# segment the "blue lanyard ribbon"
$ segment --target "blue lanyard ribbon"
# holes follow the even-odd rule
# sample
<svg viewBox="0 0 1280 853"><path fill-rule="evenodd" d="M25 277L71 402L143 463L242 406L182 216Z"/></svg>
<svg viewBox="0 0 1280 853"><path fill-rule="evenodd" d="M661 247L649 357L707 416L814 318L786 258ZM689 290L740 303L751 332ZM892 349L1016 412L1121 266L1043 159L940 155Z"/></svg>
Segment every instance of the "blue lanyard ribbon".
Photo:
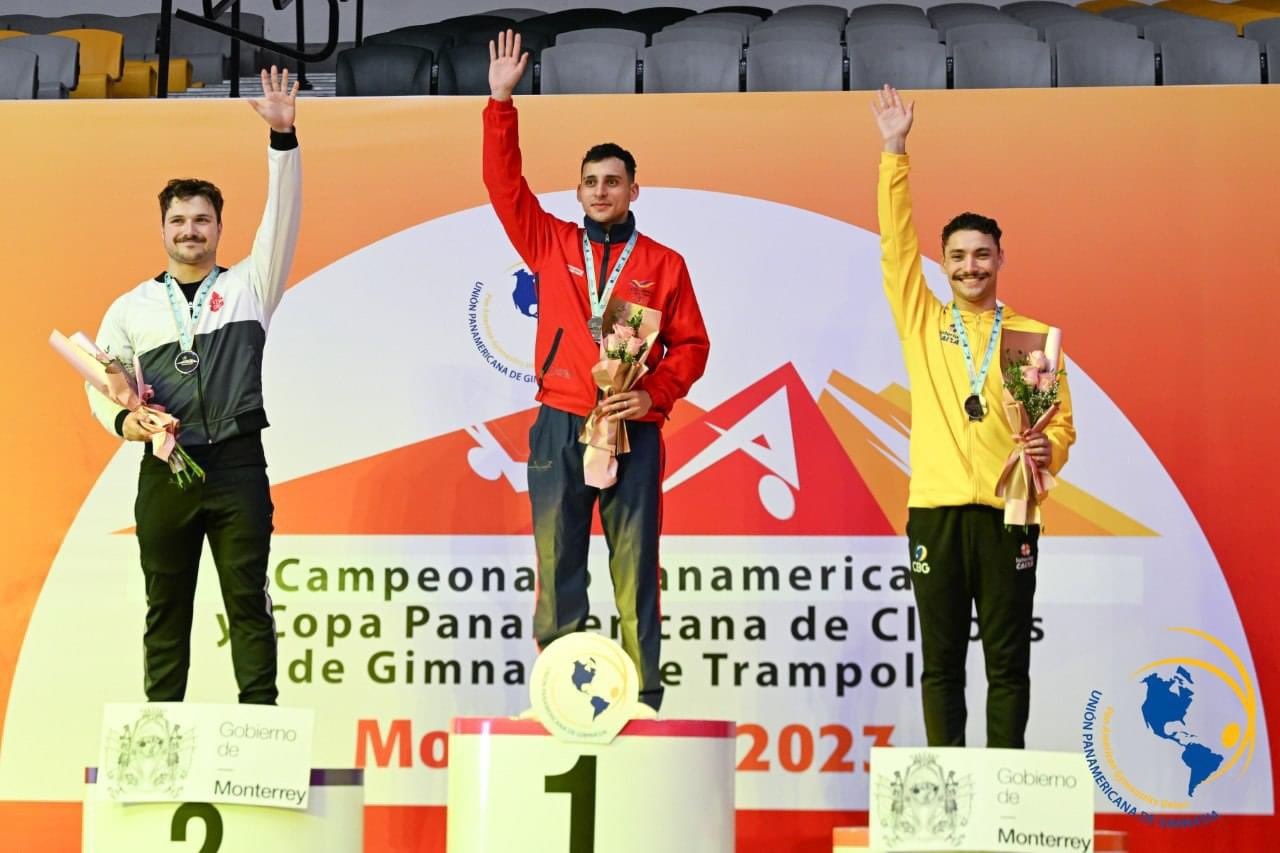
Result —
<svg viewBox="0 0 1280 853"><path fill-rule="evenodd" d="M953 322L953 329L960 342L969 376L971 393L980 396L1000 335L1002 324L1003 305L997 306L992 330L980 371L975 373L973 356L965 328L956 304L952 302L951 307Z"/></svg>
<svg viewBox="0 0 1280 853"><path fill-rule="evenodd" d="M182 308L179 296L180 287L167 271L164 275L164 281L169 299L174 320L177 327L181 347L183 351L191 351L194 344L195 332L204 308L205 302L219 274L216 264L199 287L189 310Z"/></svg>

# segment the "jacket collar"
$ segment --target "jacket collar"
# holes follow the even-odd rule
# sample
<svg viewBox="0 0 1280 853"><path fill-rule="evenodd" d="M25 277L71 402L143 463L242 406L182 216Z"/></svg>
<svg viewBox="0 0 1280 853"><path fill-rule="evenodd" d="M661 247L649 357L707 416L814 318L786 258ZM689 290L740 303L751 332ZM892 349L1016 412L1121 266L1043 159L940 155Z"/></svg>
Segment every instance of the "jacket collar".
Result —
<svg viewBox="0 0 1280 853"><path fill-rule="evenodd" d="M629 211L626 220L611 227L607 235L610 243L622 243L629 240L636 226L634 213ZM604 243L606 239L606 232L603 226L588 217L584 217L584 225L588 236L591 241L597 243Z"/></svg>

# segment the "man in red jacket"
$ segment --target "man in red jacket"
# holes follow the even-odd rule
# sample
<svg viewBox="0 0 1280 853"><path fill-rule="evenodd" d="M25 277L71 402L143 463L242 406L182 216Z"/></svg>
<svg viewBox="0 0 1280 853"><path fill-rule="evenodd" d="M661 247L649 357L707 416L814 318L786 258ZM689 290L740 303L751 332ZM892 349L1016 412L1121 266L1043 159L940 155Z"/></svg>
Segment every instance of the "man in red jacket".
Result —
<svg viewBox="0 0 1280 853"><path fill-rule="evenodd" d="M593 507L599 501L624 649L637 665L642 703L656 713L664 695L660 679L659 540L664 454L660 426L704 370L710 346L683 257L637 232L630 205L639 195L633 156L612 142L593 147L583 159L577 195L585 214L582 226L546 214L522 176L517 114L510 95L526 69L528 55L520 52L520 37L507 30L490 43L490 99L484 112L483 174L490 200L511 242L537 279L538 317L535 353L541 408L530 434L529 483L539 578L533 630L540 649L561 636L583 629L588 616L587 557ZM649 370L633 390L600 400L591 370L598 360L602 315L612 296L661 311L661 332L646 360ZM599 403L612 419L629 421L630 452L618 457L617 484L603 490L585 485L583 467L584 446L578 440L586 418Z"/></svg>

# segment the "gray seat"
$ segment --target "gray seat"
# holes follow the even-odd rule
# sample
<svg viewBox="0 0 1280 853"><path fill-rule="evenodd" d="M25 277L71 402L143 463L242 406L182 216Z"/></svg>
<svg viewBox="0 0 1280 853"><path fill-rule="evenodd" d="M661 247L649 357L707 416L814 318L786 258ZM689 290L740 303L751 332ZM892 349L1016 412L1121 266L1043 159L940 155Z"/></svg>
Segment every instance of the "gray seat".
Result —
<svg viewBox="0 0 1280 853"><path fill-rule="evenodd" d="M945 41L948 32L956 28L980 25L993 25L1028 26L1014 17L999 12L971 14L963 12L952 16L940 16L931 19L933 26L942 34Z"/></svg>
<svg viewBox="0 0 1280 853"><path fill-rule="evenodd" d="M434 55L453 45L453 36L447 32L428 25L416 25L374 34L364 37L363 45L398 45L416 47L420 49L431 51Z"/></svg>
<svg viewBox="0 0 1280 853"><path fill-rule="evenodd" d="M1097 14L1105 18L1134 24L1139 27L1140 34L1146 24L1166 21L1187 19L1193 17L1181 13L1166 9L1147 6L1140 6L1134 7L1126 6L1105 10Z"/></svg>
<svg viewBox="0 0 1280 853"><path fill-rule="evenodd" d="M38 56L37 78L38 82L37 97L41 99L56 99L67 98L70 91L78 86L79 54L80 44L73 39L60 36L44 35L28 35L5 40L0 43L30 52Z"/></svg>
<svg viewBox="0 0 1280 853"><path fill-rule="evenodd" d="M1016 20L1034 28L1039 32L1042 38L1047 27L1065 22L1120 23L1068 7L1060 7L1055 9L1029 9L1017 10L1007 13Z"/></svg>
<svg viewBox="0 0 1280 853"><path fill-rule="evenodd" d="M651 40L653 45L664 44L684 43L697 44L710 42L735 46L742 56L743 42L738 30L705 27L693 28L685 28L669 27L654 33Z"/></svg>
<svg viewBox="0 0 1280 853"><path fill-rule="evenodd" d="M682 28L701 28L733 29L738 32L745 43L752 28L760 23L759 19L745 14L723 13L706 13L692 16L663 29Z"/></svg>
<svg viewBox="0 0 1280 853"><path fill-rule="evenodd" d="M438 58L438 72L437 91L439 95L488 95L490 91L488 80L489 56L487 45L460 45L443 50ZM529 62L514 91L515 95L528 95L533 93L533 63Z"/></svg>
<svg viewBox="0 0 1280 853"><path fill-rule="evenodd" d="M926 11L926 15L936 29L941 30L949 26L956 26L989 21L1003 21L1014 20L1011 15L1002 12L993 6L973 3L948 3L931 7Z"/></svg>
<svg viewBox="0 0 1280 853"><path fill-rule="evenodd" d="M947 60L946 46L934 41L901 40L897 41L880 40L872 42L849 44L849 90L866 90L879 89L888 82L903 89L945 89L947 84L946 64Z"/></svg>
<svg viewBox="0 0 1280 853"><path fill-rule="evenodd" d="M341 97L423 95L430 94L431 72L433 57L430 51L405 45L364 45L343 50L337 55L336 70L336 95Z"/></svg>
<svg viewBox="0 0 1280 853"><path fill-rule="evenodd" d="M805 41L832 44L840 44L841 29L826 26L809 24L775 24L767 22L751 30L750 41L752 46L764 43L780 41Z"/></svg>
<svg viewBox="0 0 1280 853"><path fill-rule="evenodd" d="M876 3L851 9L847 26L852 26L855 22L859 24L887 23L916 24L926 26L931 26L923 9L919 6L896 3Z"/></svg>
<svg viewBox="0 0 1280 853"><path fill-rule="evenodd" d="M1090 38L1111 39L1138 39L1137 27L1131 24L1099 18L1089 20L1077 20L1063 21L1049 25L1043 30L1043 40L1052 45L1067 39L1086 39Z"/></svg>
<svg viewBox="0 0 1280 853"><path fill-rule="evenodd" d="M1094 33L1060 39L1054 43L1056 85L1060 87L1089 86L1139 86L1155 84L1155 50L1152 42L1128 36Z"/></svg>
<svg viewBox="0 0 1280 853"><path fill-rule="evenodd" d="M654 44L643 52L643 90L647 93L705 92L735 92L740 90L740 47L723 43L677 43Z"/></svg>
<svg viewBox="0 0 1280 853"><path fill-rule="evenodd" d="M0 41L0 100L31 99L36 98L38 77L38 58L35 53L11 46L11 40Z"/></svg>
<svg viewBox="0 0 1280 853"><path fill-rule="evenodd" d="M1230 23L1199 18L1191 18L1187 20L1173 20L1149 23L1142 26L1143 37L1156 43L1179 38L1192 39L1204 36L1219 36L1233 38L1237 36L1236 28Z"/></svg>
<svg viewBox="0 0 1280 853"><path fill-rule="evenodd" d="M124 36L124 58L140 60L157 52L157 34L161 16L156 12L125 17L97 14L81 16L83 25L87 27L112 31L120 33Z"/></svg>
<svg viewBox="0 0 1280 853"><path fill-rule="evenodd" d="M999 40L968 41L953 47L953 81L955 89L992 88L1033 88L1051 86L1052 66L1049 46L1043 42L1020 39L1003 39Z"/></svg>
<svg viewBox="0 0 1280 853"><path fill-rule="evenodd" d="M1280 41L1280 17L1251 22L1243 27L1243 36L1261 43L1268 43ZM1280 69L1274 69L1272 76L1274 78Z"/></svg>
<svg viewBox="0 0 1280 853"><path fill-rule="evenodd" d="M831 5L815 4L781 7L765 23L774 22L799 23L810 22L819 25L832 27L838 31L842 29L847 18L848 14L845 8Z"/></svg>
<svg viewBox="0 0 1280 853"><path fill-rule="evenodd" d="M1061 10L1075 10L1071 4L1060 0L1018 0L1018 2L1007 3L999 7L1000 11L1010 14L1029 11L1048 10L1054 11Z"/></svg>
<svg viewBox="0 0 1280 853"><path fill-rule="evenodd" d="M482 13L491 16L508 18L515 21L522 21L528 18L547 14L543 11L529 8L519 8L505 8L492 10Z"/></svg>
<svg viewBox="0 0 1280 853"><path fill-rule="evenodd" d="M70 16L50 17L26 14L13 14L0 16L0 27L14 30L18 30L28 34L49 34L61 30L82 28L79 16Z"/></svg>
<svg viewBox="0 0 1280 853"><path fill-rule="evenodd" d="M1280 39L1268 42L1265 48L1269 72L1269 82L1273 84L1280 83Z"/></svg>
<svg viewBox="0 0 1280 853"><path fill-rule="evenodd" d="M1038 32L1034 29L1019 23L989 22L953 27L944 33L949 54L955 45L970 41L1014 39L1038 40Z"/></svg>
<svg viewBox="0 0 1280 853"><path fill-rule="evenodd" d="M1164 85L1221 84L1255 84L1261 82L1261 48L1253 39L1219 36L1201 36L1194 38L1175 38L1158 43L1161 57L1162 81Z"/></svg>
<svg viewBox="0 0 1280 853"><path fill-rule="evenodd" d="M637 89L637 50L622 45L577 43L547 47L541 54L541 93L546 94L569 94L635 93Z"/></svg>
<svg viewBox="0 0 1280 853"><path fill-rule="evenodd" d="M226 79L227 61L230 54L230 38L197 25L175 18L171 21L170 38L170 56L176 58L186 58L192 63L192 80L204 83L219 83Z"/></svg>
<svg viewBox="0 0 1280 853"><path fill-rule="evenodd" d="M843 89L843 48L838 44L825 44L810 42L778 41L752 46L747 53L746 91L826 91Z"/></svg>
<svg viewBox="0 0 1280 853"><path fill-rule="evenodd" d="M616 44L630 47L638 52L645 47L647 39L645 34L639 31L600 27L568 31L559 34L556 38L556 44L561 45L575 43Z"/></svg>
<svg viewBox="0 0 1280 853"><path fill-rule="evenodd" d="M934 43L941 43L941 35L930 27L898 24L881 24L861 26L850 25L845 31L845 43L851 45L867 42L885 42L918 41Z"/></svg>

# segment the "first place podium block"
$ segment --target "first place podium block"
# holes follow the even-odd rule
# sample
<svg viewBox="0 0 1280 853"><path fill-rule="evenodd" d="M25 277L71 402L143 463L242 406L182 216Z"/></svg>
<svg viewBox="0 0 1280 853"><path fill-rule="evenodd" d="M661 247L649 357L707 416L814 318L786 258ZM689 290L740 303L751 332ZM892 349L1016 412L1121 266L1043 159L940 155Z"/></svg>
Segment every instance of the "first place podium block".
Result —
<svg viewBox="0 0 1280 853"><path fill-rule="evenodd" d="M454 719L449 748L448 811L448 853L653 853L657 851L698 851L702 853L734 853L734 819L735 725L729 721L633 720L609 745L567 743L554 738L538 721L503 718L460 718Z"/></svg>

